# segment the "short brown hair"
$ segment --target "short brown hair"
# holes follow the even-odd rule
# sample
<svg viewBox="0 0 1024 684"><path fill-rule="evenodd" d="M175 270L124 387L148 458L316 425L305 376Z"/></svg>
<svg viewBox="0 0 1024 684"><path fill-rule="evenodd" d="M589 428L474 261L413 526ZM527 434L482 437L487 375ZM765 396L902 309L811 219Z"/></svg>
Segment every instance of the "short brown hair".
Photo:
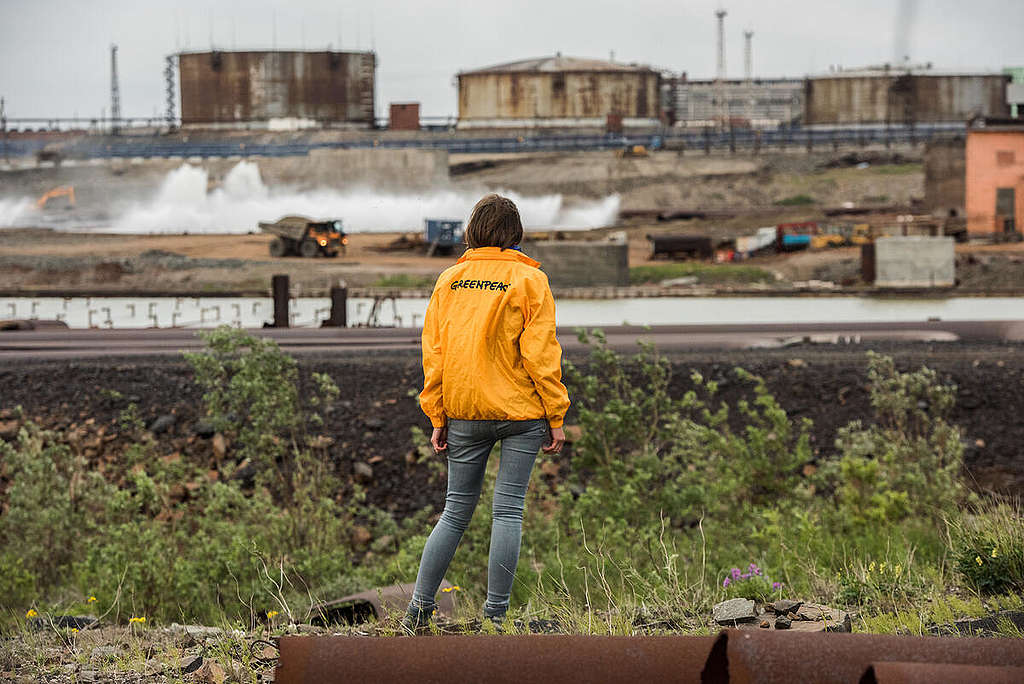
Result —
<svg viewBox="0 0 1024 684"><path fill-rule="evenodd" d="M466 242L469 248L492 247L508 248L520 243L523 237L523 228L517 207L510 199L492 193L483 197L474 207L465 233Z"/></svg>

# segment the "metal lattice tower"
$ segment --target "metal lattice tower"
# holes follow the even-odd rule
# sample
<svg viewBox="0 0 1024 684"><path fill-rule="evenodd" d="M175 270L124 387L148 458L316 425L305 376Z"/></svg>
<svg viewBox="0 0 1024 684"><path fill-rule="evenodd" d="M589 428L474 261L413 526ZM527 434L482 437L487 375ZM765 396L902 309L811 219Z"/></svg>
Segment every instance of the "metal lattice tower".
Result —
<svg viewBox="0 0 1024 684"><path fill-rule="evenodd" d="M727 14L726 10L722 9L718 9L715 13L717 20L717 27L718 31L717 40L717 79L721 81L725 81L726 75L725 48L724 25L724 19Z"/></svg>
<svg viewBox="0 0 1024 684"><path fill-rule="evenodd" d="M115 135L119 133L121 116L120 102L119 83L117 68L117 46L112 44L111 49L111 133Z"/></svg>
<svg viewBox="0 0 1024 684"><path fill-rule="evenodd" d="M174 129L176 121L175 111L176 99L175 77L176 55L168 55L165 59L165 67L164 71L165 83L166 106L165 113L165 121L169 129Z"/></svg>

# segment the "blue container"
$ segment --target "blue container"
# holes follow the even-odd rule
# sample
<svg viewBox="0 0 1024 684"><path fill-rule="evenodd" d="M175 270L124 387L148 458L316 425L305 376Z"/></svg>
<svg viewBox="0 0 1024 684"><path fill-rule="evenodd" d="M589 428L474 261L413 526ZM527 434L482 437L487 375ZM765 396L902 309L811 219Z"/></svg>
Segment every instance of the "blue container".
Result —
<svg viewBox="0 0 1024 684"><path fill-rule="evenodd" d="M782 237L782 245L784 249L793 250L803 249L809 247L811 240L811 236L806 234L784 234Z"/></svg>
<svg viewBox="0 0 1024 684"><path fill-rule="evenodd" d="M425 238L428 243L432 243L436 242L439 247L451 247L463 243L463 232L462 221L457 220L437 219L426 219L425 224Z"/></svg>

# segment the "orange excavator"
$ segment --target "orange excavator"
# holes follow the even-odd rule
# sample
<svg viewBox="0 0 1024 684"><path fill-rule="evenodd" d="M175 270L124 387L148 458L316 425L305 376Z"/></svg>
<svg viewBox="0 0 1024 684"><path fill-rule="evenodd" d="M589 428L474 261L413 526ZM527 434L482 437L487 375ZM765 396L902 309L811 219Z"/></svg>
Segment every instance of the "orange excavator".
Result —
<svg viewBox="0 0 1024 684"><path fill-rule="evenodd" d="M37 200L37 208L43 209L49 200L57 197L66 196L71 207L75 206L75 192L73 186L60 186L48 191Z"/></svg>

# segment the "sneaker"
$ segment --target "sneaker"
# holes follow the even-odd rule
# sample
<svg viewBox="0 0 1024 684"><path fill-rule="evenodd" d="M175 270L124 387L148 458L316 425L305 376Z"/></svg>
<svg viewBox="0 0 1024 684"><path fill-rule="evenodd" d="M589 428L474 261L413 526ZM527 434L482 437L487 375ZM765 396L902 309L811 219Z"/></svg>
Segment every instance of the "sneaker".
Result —
<svg viewBox="0 0 1024 684"><path fill-rule="evenodd" d="M400 622L400 627L403 633L409 636L414 636L426 634L430 632L431 622L431 617L433 613L433 609L420 609L410 606Z"/></svg>
<svg viewBox="0 0 1024 684"><path fill-rule="evenodd" d="M505 614L498 614L496 615L485 615L483 620L489 621L497 633L504 633Z"/></svg>

